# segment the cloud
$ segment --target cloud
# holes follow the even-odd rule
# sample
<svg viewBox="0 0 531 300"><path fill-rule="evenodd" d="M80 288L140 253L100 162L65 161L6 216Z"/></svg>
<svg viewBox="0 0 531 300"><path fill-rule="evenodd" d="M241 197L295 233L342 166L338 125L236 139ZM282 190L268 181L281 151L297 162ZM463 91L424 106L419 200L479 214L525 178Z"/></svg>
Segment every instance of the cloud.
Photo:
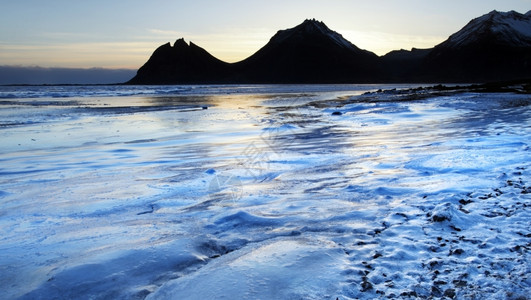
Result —
<svg viewBox="0 0 531 300"><path fill-rule="evenodd" d="M0 84L106 84L126 82L136 74L136 70L130 69L116 69L94 68L84 69L86 68L47 68L35 66L28 67L26 66L0 66Z"/></svg>

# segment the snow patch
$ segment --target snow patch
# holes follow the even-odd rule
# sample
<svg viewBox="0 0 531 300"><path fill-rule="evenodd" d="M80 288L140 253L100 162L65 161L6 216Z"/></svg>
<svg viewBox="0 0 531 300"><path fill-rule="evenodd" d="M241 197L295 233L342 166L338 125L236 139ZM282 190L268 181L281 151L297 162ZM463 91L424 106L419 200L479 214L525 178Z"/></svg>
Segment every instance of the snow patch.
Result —
<svg viewBox="0 0 531 300"><path fill-rule="evenodd" d="M342 262L341 251L318 241L307 241L303 239L293 240L285 240L281 239L249 246L217 259L192 275L167 282L154 293L149 295L146 299L214 299L227 297L233 299L292 299L296 298L305 299L330 299L339 292L341 277L337 271L341 268Z"/></svg>

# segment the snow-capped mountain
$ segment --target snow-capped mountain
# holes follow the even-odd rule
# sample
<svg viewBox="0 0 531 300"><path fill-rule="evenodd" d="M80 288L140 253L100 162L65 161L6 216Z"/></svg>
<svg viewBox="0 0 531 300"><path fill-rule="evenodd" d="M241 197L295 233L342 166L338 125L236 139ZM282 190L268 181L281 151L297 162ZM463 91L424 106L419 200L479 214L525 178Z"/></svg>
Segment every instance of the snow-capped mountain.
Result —
<svg viewBox="0 0 531 300"><path fill-rule="evenodd" d="M513 46L523 46L527 47L531 46L531 11L523 14L514 11L504 12L492 11L492 12L472 20L462 29L449 37L447 41L442 44L446 47L457 48L480 42L488 41Z"/></svg>
<svg viewBox="0 0 531 300"><path fill-rule="evenodd" d="M531 77L531 12L523 14L514 11L506 12L493 11L471 21L462 29L434 48L425 58L419 71L419 76L429 81L452 81L457 82L510 80Z"/></svg>

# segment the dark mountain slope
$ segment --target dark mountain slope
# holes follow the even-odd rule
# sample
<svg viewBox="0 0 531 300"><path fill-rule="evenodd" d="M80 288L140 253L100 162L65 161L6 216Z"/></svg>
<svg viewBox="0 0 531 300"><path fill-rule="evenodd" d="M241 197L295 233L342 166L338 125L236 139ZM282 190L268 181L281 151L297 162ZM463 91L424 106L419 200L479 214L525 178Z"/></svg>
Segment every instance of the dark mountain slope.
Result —
<svg viewBox="0 0 531 300"><path fill-rule="evenodd" d="M234 64L244 81L255 82L284 83L316 83L339 82L373 82L381 77L378 58L374 53L360 49L345 39L338 33L329 29L324 23L314 20L305 20L302 24L290 29L282 30L275 34L267 44L252 56L241 62Z"/></svg>
<svg viewBox="0 0 531 300"><path fill-rule="evenodd" d="M384 80L387 82L420 82L424 80L419 73L419 69L423 61L434 48L424 49L413 48L410 51L402 49L392 51L381 57L381 63L384 70L385 76Z"/></svg>
<svg viewBox="0 0 531 300"><path fill-rule="evenodd" d="M231 74L230 64L224 62L216 58L200 47L190 42L189 46L183 39L178 39L173 46L168 43L159 47L155 51L150 58L138 71L136 76L127 83L132 84L172 84L195 83L217 83L226 80Z"/></svg>
<svg viewBox="0 0 531 300"><path fill-rule="evenodd" d="M501 12L493 11L488 14L484 15L469 22L463 29L452 35L444 42L436 46L425 58L419 71L419 75L429 81L477 82L482 81L507 80L531 77L531 11L524 15L517 12Z"/></svg>

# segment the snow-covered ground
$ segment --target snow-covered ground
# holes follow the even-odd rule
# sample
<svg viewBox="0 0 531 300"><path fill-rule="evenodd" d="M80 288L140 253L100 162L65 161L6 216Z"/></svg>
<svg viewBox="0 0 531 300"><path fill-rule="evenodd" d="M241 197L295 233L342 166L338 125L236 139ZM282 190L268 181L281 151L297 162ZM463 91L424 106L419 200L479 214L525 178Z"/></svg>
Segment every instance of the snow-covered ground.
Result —
<svg viewBox="0 0 531 300"><path fill-rule="evenodd" d="M215 86L193 87L0 87L0 285L5 299L290 299L427 298L526 299L531 293L531 256L531 185L531 99L530 95L465 93L423 97L415 102L391 92L363 93L397 86Z"/></svg>

